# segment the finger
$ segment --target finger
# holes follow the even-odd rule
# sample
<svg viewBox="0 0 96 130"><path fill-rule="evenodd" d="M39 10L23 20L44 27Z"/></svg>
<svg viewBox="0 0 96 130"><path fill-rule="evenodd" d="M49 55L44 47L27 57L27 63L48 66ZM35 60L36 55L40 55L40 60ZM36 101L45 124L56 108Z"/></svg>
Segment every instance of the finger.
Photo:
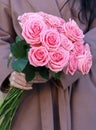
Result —
<svg viewBox="0 0 96 130"><path fill-rule="evenodd" d="M19 78L17 77L19 76L15 75L12 74L9 79L11 85L11 82L15 82L23 86L26 86L27 82L25 80L25 82Z"/></svg>
<svg viewBox="0 0 96 130"><path fill-rule="evenodd" d="M27 84L27 82L23 82L22 80L17 77L14 77L13 76L12 81L16 82L16 83L21 85L22 86L26 86Z"/></svg>
<svg viewBox="0 0 96 130"><path fill-rule="evenodd" d="M11 86L13 86L17 88L25 90L29 90L33 88L30 86L23 86L19 84L14 81L11 81Z"/></svg>
<svg viewBox="0 0 96 130"><path fill-rule="evenodd" d="M18 73L21 75L25 77L25 74L23 73Z"/></svg>
<svg viewBox="0 0 96 130"><path fill-rule="evenodd" d="M30 83L26 83L28 84L26 86L30 88L30 87L33 88L32 85L34 84Z"/></svg>
<svg viewBox="0 0 96 130"><path fill-rule="evenodd" d="M11 79L14 80L12 79L16 80L17 80L17 79L22 81L22 82L26 83L25 74L22 74L17 72L13 72L11 75Z"/></svg>
<svg viewBox="0 0 96 130"><path fill-rule="evenodd" d="M26 82L27 83L22 82L19 78L18 80L18 77L16 77L12 76L11 78L10 76L10 85L11 85L15 86L14 85L16 86L16 84L20 84L18 85L25 87L23 88L28 87L30 88L32 86L32 82L31 84Z"/></svg>

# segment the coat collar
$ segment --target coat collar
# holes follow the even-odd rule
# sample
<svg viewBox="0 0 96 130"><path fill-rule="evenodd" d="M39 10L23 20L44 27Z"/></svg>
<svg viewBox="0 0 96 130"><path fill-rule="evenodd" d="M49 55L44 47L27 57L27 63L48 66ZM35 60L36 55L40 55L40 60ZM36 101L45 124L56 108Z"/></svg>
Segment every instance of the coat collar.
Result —
<svg viewBox="0 0 96 130"><path fill-rule="evenodd" d="M59 9L57 5L56 0L38 0L40 1L36 0L28 0L29 4L32 5L32 9L33 7L35 12L42 11L46 13L48 13L56 16L61 17L61 15Z"/></svg>

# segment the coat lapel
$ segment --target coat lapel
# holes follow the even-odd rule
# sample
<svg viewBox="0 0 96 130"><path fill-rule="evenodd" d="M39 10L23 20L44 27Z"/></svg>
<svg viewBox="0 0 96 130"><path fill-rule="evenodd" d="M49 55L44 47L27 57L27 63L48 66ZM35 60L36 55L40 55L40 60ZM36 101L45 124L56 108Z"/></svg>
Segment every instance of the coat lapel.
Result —
<svg viewBox="0 0 96 130"><path fill-rule="evenodd" d="M28 0L29 4L32 5L32 9L33 7L35 12L42 11L46 13L48 13L56 16L61 17L61 15L59 11L59 9L57 5L56 0L38 0L40 1L36 0Z"/></svg>

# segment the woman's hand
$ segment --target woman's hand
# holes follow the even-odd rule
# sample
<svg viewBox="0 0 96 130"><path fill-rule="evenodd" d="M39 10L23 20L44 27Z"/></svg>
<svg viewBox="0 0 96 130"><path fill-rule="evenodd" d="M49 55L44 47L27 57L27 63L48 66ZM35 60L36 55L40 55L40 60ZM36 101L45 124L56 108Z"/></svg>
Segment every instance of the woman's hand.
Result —
<svg viewBox="0 0 96 130"><path fill-rule="evenodd" d="M12 71L10 78L9 77L10 85L20 89L28 90L32 89L32 83L28 83L25 78L25 74L23 73L19 73L14 71L13 73Z"/></svg>

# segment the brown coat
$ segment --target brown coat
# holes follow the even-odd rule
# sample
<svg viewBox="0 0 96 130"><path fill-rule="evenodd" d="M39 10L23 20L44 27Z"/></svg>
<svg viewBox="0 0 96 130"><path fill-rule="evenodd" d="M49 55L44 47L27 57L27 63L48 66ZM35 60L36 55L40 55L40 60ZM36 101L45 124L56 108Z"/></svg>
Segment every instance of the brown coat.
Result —
<svg viewBox="0 0 96 130"><path fill-rule="evenodd" d="M89 31L85 36L85 41L90 45L93 57L93 65L89 74L84 76L78 73L77 72L74 76L66 75L62 74L61 78L61 82L63 87L62 89L60 86L58 88L53 85L52 85L51 81L44 84L35 84L34 86L34 90L28 91L27 90L22 98L19 108L18 108L13 121L11 130L96 130L96 71L96 35L96 24L94 24L94 28ZM69 5L67 5L63 8L61 12L59 10L59 6L61 6L64 1L59 0L57 1L61 2L57 7L57 2L54 0L0 0L0 75L0 86L4 80L10 73L12 71L11 68L7 68L7 59L9 52L9 43L13 42L15 37L16 32L20 37L21 35L21 29L17 21L17 17L25 12L33 12L42 11L58 16L62 17L66 20L67 20L71 17L69 7ZM80 24L77 18L74 17L75 19L78 23L81 29L85 29L85 25ZM78 3L77 3L75 12L78 12Z"/></svg>

